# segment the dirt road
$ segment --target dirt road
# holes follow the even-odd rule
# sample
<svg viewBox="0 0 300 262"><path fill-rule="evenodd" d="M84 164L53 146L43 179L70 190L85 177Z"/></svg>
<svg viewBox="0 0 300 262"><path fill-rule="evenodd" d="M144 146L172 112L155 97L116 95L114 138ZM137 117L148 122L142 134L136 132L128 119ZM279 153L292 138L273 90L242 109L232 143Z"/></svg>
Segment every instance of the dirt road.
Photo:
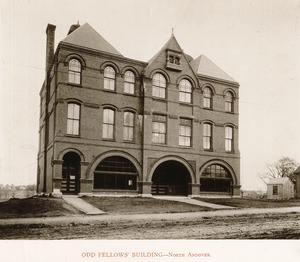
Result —
<svg viewBox="0 0 300 262"><path fill-rule="evenodd" d="M79 220L72 220L63 222L58 220L50 223L27 223L11 225L0 225L0 238L3 239L300 239L300 212L291 212L289 213L269 213L247 214L237 214L229 216L207 216L203 215L198 217L194 215L188 216L180 216L178 213L178 219L175 219L176 215L170 216L166 215L156 219L145 219L145 217L130 219L131 217L115 219L101 219L103 220L91 219L89 221Z"/></svg>

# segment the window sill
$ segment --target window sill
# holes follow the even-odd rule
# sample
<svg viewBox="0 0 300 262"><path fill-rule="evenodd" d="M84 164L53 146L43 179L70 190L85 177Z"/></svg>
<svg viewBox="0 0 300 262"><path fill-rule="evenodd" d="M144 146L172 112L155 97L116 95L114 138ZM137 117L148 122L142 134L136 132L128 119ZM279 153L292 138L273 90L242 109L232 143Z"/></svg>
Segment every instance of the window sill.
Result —
<svg viewBox="0 0 300 262"><path fill-rule="evenodd" d="M192 102L185 102L179 101L179 104L184 106L188 106L192 107L193 106Z"/></svg>
<svg viewBox="0 0 300 262"><path fill-rule="evenodd" d="M225 112L225 113L232 114L234 114L234 112L226 111Z"/></svg>
<svg viewBox="0 0 300 262"><path fill-rule="evenodd" d="M78 87L82 87L82 85L80 84L72 83L68 82L67 85Z"/></svg>
<svg viewBox="0 0 300 262"><path fill-rule="evenodd" d="M123 94L127 96L135 97L138 96L134 93L135 94L127 93L124 92Z"/></svg>
<svg viewBox="0 0 300 262"><path fill-rule="evenodd" d="M76 135L68 134L66 135L67 137L80 138L80 135Z"/></svg>
<svg viewBox="0 0 300 262"><path fill-rule="evenodd" d="M203 149L204 151L209 152L214 152L213 149Z"/></svg>
<svg viewBox="0 0 300 262"><path fill-rule="evenodd" d="M156 97L152 96L152 99L155 100L163 102L166 102L168 100L165 98Z"/></svg>
<svg viewBox="0 0 300 262"><path fill-rule="evenodd" d="M116 90L112 90L103 88L102 91L108 92L111 93L117 93Z"/></svg>
<svg viewBox="0 0 300 262"><path fill-rule="evenodd" d="M102 141L115 142L115 139L103 138L102 137Z"/></svg>
<svg viewBox="0 0 300 262"><path fill-rule="evenodd" d="M236 152L232 151L224 151L229 154L234 154Z"/></svg>
<svg viewBox="0 0 300 262"><path fill-rule="evenodd" d="M213 111L213 108L203 107L204 110L208 110Z"/></svg>
<svg viewBox="0 0 300 262"><path fill-rule="evenodd" d="M193 147L191 146L179 145L180 148L191 149Z"/></svg>
<svg viewBox="0 0 300 262"><path fill-rule="evenodd" d="M124 140L123 143L130 144L135 144L135 141L128 141Z"/></svg>
<svg viewBox="0 0 300 262"><path fill-rule="evenodd" d="M168 145L164 143L156 143L152 142L152 145L157 146L162 146L166 147Z"/></svg>

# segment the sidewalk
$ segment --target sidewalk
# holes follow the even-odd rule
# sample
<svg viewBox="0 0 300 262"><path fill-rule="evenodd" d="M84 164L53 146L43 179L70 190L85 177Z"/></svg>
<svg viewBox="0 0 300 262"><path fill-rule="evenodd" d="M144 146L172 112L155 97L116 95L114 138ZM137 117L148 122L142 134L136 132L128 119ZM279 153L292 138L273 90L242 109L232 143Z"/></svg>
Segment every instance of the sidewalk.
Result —
<svg viewBox="0 0 300 262"><path fill-rule="evenodd" d="M216 204L206 202L190 198L191 197L181 197L173 196L175 197L169 196L153 196L153 198L157 199L173 201L181 202L193 205L208 207L214 209L219 209L217 210L224 209L235 209L235 207L228 206Z"/></svg>
<svg viewBox="0 0 300 262"><path fill-rule="evenodd" d="M62 197L64 201L71 205L82 212L88 215L96 215L105 214L105 212L99 209L88 203L77 196L70 195L70 196L67 195Z"/></svg>
<svg viewBox="0 0 300 262"><path fill-rule="evenodd" d="M39 224L47 224L51 225L56 224L81 223L85 224L94 223L107 223L116 221L120 221L129 223L133 221L149 221L153 220L172 221L185 219L186 220L192 220L205 217L215 217L236 216L256 214L286 213L290 213L295 212L300 214L300 207L284 207L280 208L264 208L256 209L258 208L221 210L200 212L180 213L173 213L151 214L133 214L111 215L96 215L92 216L84 215L79 215L56 217L32 218L1 219L0 220L0 226L10 225Z"/></svg>

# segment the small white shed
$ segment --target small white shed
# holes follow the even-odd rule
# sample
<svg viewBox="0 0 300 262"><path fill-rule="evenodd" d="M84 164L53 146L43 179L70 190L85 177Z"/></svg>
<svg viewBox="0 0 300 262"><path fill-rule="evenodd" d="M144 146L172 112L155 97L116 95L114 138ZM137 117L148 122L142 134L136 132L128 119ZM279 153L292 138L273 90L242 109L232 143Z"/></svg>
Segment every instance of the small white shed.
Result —
<svg viewBox="0 0 300 262"><path fill-rule="evenodd" d="M267 184L267 198L270 199L280 200L285 199L289 199L294 197L294 185L292 181L287 177L282 177L284 178L276 178L270 179L268 183Z"/></svg>

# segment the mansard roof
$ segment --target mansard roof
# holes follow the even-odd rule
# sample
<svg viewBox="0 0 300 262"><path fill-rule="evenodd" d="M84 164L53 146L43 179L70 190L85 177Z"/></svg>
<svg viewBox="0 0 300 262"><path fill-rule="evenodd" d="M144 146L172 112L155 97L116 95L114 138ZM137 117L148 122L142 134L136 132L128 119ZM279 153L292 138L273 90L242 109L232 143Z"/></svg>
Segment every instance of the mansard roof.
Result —
<svg viewBox="0 0 300 262"><path fill-rule="evenodd" d="M96 31L87 23L85 23L85 24L79 27L62 40L62 42L71 44L92 49L109 53L120 56L124 56L118 51L108 42Z"/></svg>
<svg viewBox="0 0 300 262"><path fill-rule="evenodd" d="M190 63L193 69L197 74L198 75L203 76L207 76L220 79L225 80L232 82L238 82L230 76L220 68L208 58L204 55L203 54L201 55Z"/></svg>

